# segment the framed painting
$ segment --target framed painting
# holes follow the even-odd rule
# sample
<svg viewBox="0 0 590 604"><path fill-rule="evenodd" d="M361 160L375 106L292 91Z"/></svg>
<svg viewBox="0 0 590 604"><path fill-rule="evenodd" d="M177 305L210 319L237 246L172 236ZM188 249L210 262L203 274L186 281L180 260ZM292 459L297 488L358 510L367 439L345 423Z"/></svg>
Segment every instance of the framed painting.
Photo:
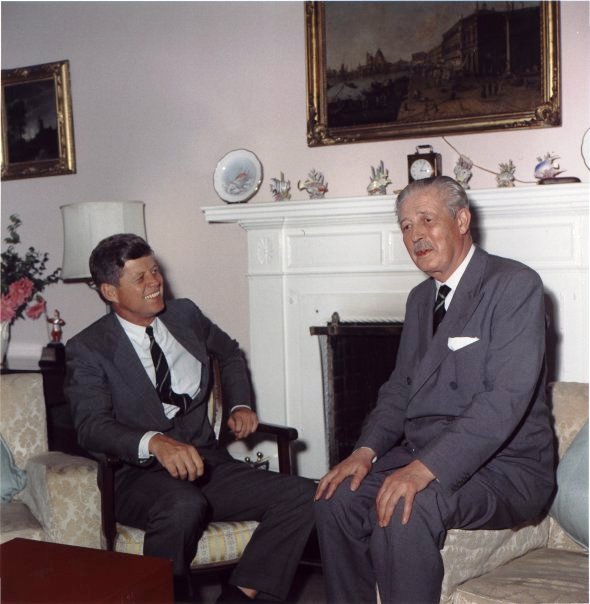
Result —
<svg viewBox="0 0 590 604"><path fill-rule="evenodd" d="M68 174L76 173L69 67L69 61L61 61L2 71L2 92L1 107L2 138L1 179L6 180Z"/></svg>
<svg viewBox="0 0 590 604"><path fill-rule="evenodd" d="M307 143L313 146L508 129L554 127L561 125L559 33L559 2L549 0L533 2L371 1L330 2L306 1L305 8L307 47Z"/></svg>

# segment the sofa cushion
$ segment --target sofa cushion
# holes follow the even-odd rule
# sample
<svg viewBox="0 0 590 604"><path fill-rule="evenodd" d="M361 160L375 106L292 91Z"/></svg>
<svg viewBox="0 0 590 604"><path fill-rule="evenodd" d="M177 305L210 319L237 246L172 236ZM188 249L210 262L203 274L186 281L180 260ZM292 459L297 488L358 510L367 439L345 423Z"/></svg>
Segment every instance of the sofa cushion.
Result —
<svg viewBox="0 0 590 604"><path fill-rule="evenodd" d="M493 602L499 604L510 604L530 602L573 603L588 602L588 557L585 553L546 548L542 548L529 553L500 567L485 575L469 581L458 587L451 600L452 604L489 604Z"/></svg>
<svg viewBox="0 0 590 604"><path fill-rule="evenodd" d="M557 494L550 511L551 515L575 542L587 548L589 543L588 510L588 496L589 492L588 475L589 470L588 461L589 450L588 445L588 423L587 421L575 438L558 465L557 474Z"/></svg>
<svg viewBox="0 0 590 604"><path fill-rule="evenodd" d="M0 479L1 501L5 503L12 501L13 497L25 487L26 483L26 472L16 466L12 452L5 441L2 435L0 435Z"/></svg>

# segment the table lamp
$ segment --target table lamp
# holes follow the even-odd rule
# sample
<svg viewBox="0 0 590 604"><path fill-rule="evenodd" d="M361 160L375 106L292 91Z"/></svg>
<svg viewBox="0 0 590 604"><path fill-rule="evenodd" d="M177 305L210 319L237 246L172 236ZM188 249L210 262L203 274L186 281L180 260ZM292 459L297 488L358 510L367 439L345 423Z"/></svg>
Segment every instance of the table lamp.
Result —
<svg viewBox="0 0 590 604"><path fill-rule="evenodd" d="M69 204L60 207L63 220L64 248L61 277L64 281L85 281L92 288L89 260L91 252L102 239L118 233L133 233L146 239L144 215L144 201L98 201ZM40 363L41 367L64 362L64 347L61 341L61 327L64 323L56 310L54 319L49 320L53 325L50 343L43 348Z"/></svg>

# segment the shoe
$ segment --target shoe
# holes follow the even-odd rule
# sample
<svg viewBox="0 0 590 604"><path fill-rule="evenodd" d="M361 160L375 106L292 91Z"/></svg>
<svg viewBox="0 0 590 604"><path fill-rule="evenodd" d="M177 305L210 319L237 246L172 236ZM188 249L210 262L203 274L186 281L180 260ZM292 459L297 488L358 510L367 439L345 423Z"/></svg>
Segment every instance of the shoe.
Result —
<svg viewBox="0 0 590 604"><path fill-rule="evenodd" d="M241 590L237 587L233 585L229 584L225 584L222 588L221 593L217 600L217 604L240 604L246 602L253 602L257 600L248 596Z"/></svg>
<svg viewBox="0 0 590 604"><path fill-rule="evenodd" d="M190 575L173 576L174 594L174 600L175 604L186 604L195 602L195 595L192 586Z"/></svg>

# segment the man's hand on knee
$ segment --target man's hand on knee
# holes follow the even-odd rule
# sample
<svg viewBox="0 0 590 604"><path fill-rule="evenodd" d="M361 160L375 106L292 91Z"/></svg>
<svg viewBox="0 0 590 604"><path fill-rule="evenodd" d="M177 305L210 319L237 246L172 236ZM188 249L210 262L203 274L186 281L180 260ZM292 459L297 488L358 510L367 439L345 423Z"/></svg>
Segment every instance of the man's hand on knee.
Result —
<svg viewBox="0 0 590 604"><path fill-rule="evenodd" d="M322 498L329 499L333 494L338 486L348 477L352 477L351 484L351 490L354 491L358 488L363 480L371 470L372 466L372 461L376 454L371 448L363 447L356 450L348 457L337 465L324 476L320 481L316 491L315 498L316 501Z"/></svg>
<svg viewBox="0 0 590 604"><path fill-rule="evenodd" d="M376 497L377 519L380 527L387 526L400 499L404 498L404 507L402 515L402 524L407 524L410 518L414 499L417 493L425 489L436 476L419 460L415 460L406 466L393 472L384 481Z"/></svg>
<svg viewBox="0 0 590 604"><path fill-rule="evenodd" d="M192 481L204 474L204 461L198 452L195 447L175 440L162 434L156 434L150 440L148 445L150 453L154 455L166 470L175 478Z"/></svg>

